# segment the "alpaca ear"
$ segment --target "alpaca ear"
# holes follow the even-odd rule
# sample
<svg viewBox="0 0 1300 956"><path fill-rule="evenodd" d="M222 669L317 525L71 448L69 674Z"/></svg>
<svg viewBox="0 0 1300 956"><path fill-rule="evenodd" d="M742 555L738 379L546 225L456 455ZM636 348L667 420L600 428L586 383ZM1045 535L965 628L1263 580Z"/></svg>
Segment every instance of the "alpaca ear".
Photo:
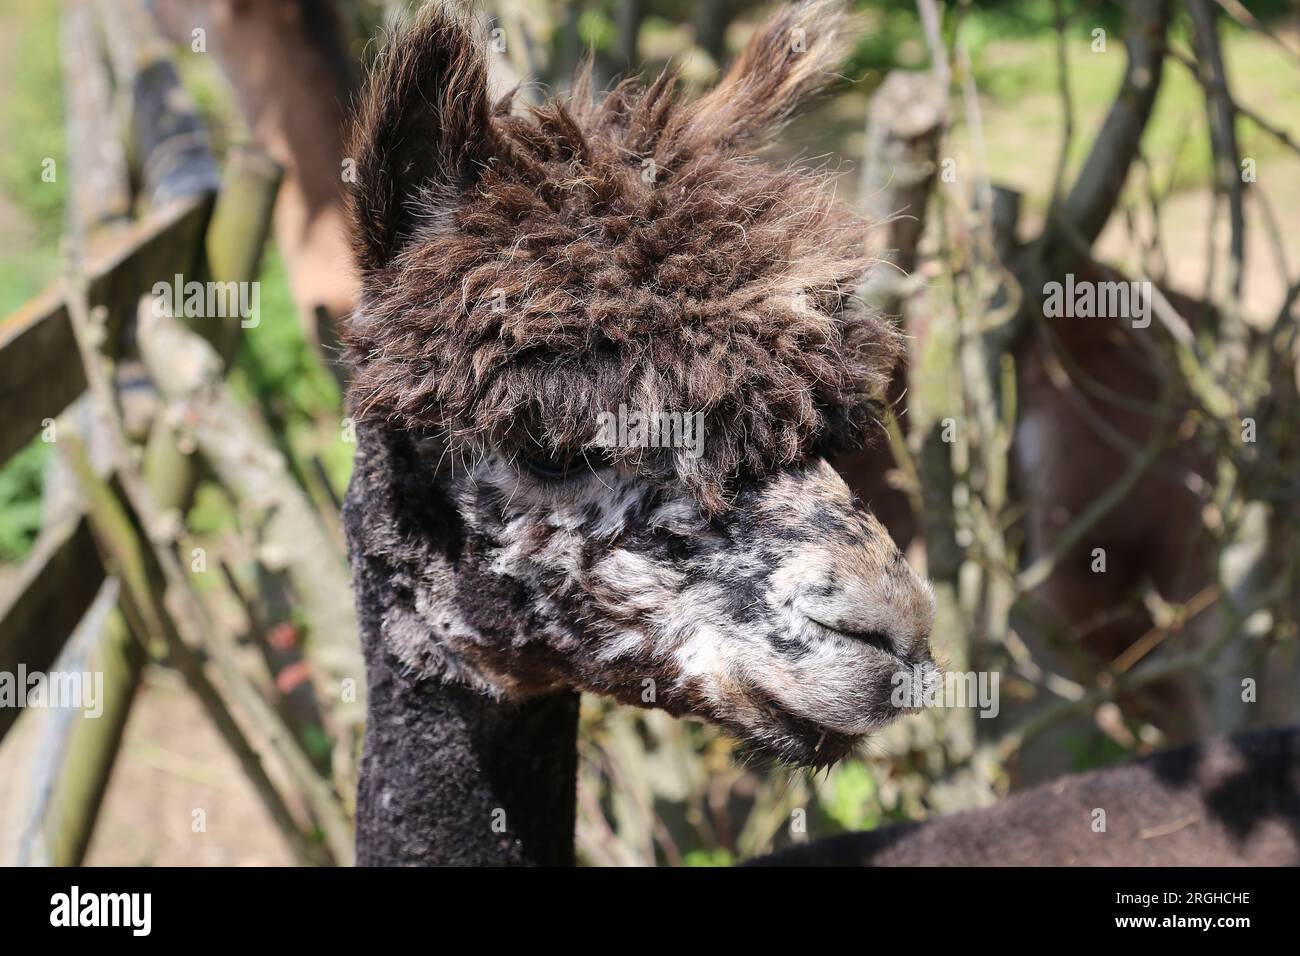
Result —
<svg viewBox="0 0 1300 956"><path fill-rule="evenodd" d="M471 184L488 155L491 130L486 59L467 23L436 1L425 7L415 20L391 38L372 69L358 107L350 155L357 161L351 204L357 255L363 269L379 268L388 262L408 239L419 214Z"/></svg>
<svg viewBox="0 0 1300 956"><path fill-rule="evenodd" d="M697 102L690 121L692 138L707 139L724 148L742 146L778 127L798 106L830 82L847 53L850 41L849 18L844 11L842 0L807 0L784 8L757 31L717 85Z"/></svg>

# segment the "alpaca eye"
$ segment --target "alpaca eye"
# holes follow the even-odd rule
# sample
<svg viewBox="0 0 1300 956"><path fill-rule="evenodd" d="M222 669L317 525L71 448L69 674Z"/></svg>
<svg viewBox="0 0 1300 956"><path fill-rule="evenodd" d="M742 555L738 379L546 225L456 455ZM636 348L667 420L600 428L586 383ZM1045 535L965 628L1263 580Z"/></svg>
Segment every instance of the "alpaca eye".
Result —
<svg viewBox="0 0 1300 956"><path fill-rule="evenodd" d="M568 477L573 467L574 462L548 459L544 457L526 457L520 459L521 468L534 477L547 481L560 481Z"/></svg>
<svg viewBox="0 0 1300 956"><path fill-rule="evenodd" d="M597 470L610 465L610 458L605 454L597 450L584 452L568 459L550 458L542 455L532 456L522 456L519 460L520 468L535 478L549 482L557 482L590 475Z"/></svg>

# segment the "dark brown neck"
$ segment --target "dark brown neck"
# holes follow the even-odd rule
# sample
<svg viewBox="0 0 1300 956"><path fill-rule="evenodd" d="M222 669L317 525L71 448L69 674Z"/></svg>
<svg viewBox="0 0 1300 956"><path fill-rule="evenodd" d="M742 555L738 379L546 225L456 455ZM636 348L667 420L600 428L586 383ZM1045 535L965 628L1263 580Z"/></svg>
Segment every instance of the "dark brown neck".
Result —
<svg viewBox="0 0 1300 956"><path fill-rule="evenodd" d="M492 700L471 688L432 681L416 682L402 675L401 664L382 647L376 631L367 634L368 718L357 805L357 860L359 865L571 865L574 860L578 695L563 692L517 707Z"/></svg>
<svg viewBox="0 0 1300 956"><path fill-rule="evenodd" d="M384 620L410 630L424 628L410 589L432 562L447 561L453 568L459 550L460 520L451 502L430 477L432 470L401 437L368 430L362 434L344 513L368 683L368 716L357 802L357 860L361 865L500 864L568 865L574 862L578 696L573 692L556 693L518 706L494 700L476 689L435 679L416 680L384 637Z"/></svg>

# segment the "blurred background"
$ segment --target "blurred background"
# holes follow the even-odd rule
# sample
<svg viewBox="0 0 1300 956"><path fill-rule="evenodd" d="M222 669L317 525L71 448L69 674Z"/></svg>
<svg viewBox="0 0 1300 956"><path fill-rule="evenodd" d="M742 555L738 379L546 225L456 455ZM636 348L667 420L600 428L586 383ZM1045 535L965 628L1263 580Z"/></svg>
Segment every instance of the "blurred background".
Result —
<svg viewBox="0 0 1300 956"><path fill-rule="evenodd" d="M939 594L936 644L952 668L1000 675L998 714L947 708L903 721L856 758L820 775L746 765L712 728L583 699L578 852L588 864L724 865L801 840L985 804L1011 789L1217 732L1296 720L1300 697L1297 639L1297 294L1300 289L1300 18L1288 0L854 2L859 38L830 92L791 124L769 156L835 170L840 196L871 214L880 263L859 291L909 331L912 355L891 390L893 417L875 453L841 464ZM409 4L360 0L5 0L0 18L0 329L0 670L102 671L106 714L93 722L61 710L0 710L0 862L147 865L345 863L363 699L338 512L354 449L333 329L356 299L340 204L349 174L344 122L352 96L386 28ZM588 51L600 82L677 63L688 88L707 86L772 6L741 0L505 0L478 4L499 91L518 86L521 104L566 85ZM148 324L139 295L178 273L257 285L257 320ZM1152 323L1045 316L1047 287L1066 278L1149 283Z"/></svg>

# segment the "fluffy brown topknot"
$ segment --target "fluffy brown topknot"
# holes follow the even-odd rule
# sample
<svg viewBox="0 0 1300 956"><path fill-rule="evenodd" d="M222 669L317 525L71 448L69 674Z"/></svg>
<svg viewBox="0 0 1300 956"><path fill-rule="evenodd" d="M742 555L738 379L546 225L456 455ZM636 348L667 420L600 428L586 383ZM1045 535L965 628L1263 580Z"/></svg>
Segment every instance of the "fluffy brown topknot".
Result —
<svg viewBox="0 0 1300 956"><path fill-rule="evenodd" d="M352 200L356 249L364 274L363 306L345 330L354 374L351 399L356 414L404 426L443 430L454 446L565 460L597 445L599 413L703 413L702 455L679 449L606 448L612 459L689 488L710 511L723 506L729 483L738 473L764 474L825 448L860 441L900 350L897 332L849 297L866 266L866 223L835 202L825 177L802 169L773 167L748 153L830 75L844 21L836 3L814 2L786 8L761 29L715 89L689 104L678 99L671 70L645 89L627 80L597 102L583 75L570 96L517 116L507 100L490 108L484 57L470 27L434 4L388 46L371 75L356 127L357 182Z"/></svg>

